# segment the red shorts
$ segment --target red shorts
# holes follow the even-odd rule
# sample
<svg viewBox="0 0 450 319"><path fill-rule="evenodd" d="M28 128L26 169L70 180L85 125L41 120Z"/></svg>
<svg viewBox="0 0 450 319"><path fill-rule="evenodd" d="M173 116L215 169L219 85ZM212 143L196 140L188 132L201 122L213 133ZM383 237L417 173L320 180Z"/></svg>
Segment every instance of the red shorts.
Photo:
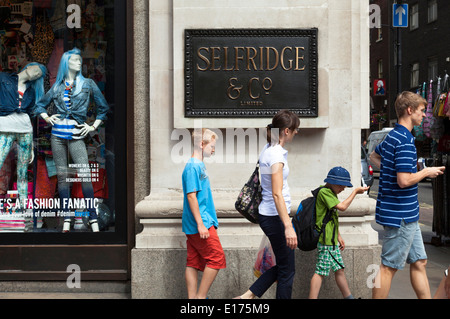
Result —
<svg viewBox="0 0 450 319"><path fill-rule="evenodd" d="M209 228L210 237L206 239L201 239L199 234L186 235L187 237L187 262L186 266L194 268L203 271L206 266L213 269L222 269L226 267L225 255L214 225Z"/></svg>

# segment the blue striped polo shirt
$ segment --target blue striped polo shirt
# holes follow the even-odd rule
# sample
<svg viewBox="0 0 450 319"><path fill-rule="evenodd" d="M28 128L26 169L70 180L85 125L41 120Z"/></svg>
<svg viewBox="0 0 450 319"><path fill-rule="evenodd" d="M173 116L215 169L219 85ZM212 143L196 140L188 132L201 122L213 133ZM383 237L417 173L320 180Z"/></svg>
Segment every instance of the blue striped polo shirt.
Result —
<svg viewBox="0 0 450 319"><path fill-rule="evenodd" d="M417 154L415 144L415 138L407 128L397 123L394 129L390 132L382 143L377 146L375 152L381 156L381 162L379 184L379 190L376 207L376 219L377 223L385 226L396 227L400 227L402 219L407 223L419 221L418 183L406 188L400 188L397 182L397 172L417 173Z"/></svg>

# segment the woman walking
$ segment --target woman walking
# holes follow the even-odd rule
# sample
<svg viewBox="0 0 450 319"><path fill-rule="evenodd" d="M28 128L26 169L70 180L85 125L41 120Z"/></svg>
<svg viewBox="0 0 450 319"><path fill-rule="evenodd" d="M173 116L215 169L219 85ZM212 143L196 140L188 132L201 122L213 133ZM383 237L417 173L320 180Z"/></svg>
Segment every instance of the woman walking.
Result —
<svg viewBox="0 0 450 319"><path fill-rule="evenodd" d="M268 270L260 276L247 292L236 298L252 299L256 296L260 297L277 281L276 299L291 299L292 286L295 270L294 250L297 246L297 238L289 216L291 201L289 187L287 181L289 170L287 158L288 152L284 147L286 143L290 143L298 132L300 121L296 114L286 110L282 110L273 117L272 123L267 126L267 139L268 143L260 154L259 161L261 177L262 194L263 198L259 208L259 224L263 231L269 239L276 258L276 265Z"/></svg>

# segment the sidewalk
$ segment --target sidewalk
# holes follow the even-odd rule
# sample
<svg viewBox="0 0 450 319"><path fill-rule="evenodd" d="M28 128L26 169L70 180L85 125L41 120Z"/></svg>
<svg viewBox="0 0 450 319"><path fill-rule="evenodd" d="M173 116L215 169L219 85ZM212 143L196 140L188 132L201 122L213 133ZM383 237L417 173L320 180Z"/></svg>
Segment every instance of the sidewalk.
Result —
<svg viewBox="0 0 450 319"><path fill-rule="evenodd" d="M6 293L0 293L0 300L5 299L67 299L84 299L88 300L99 299L130 299L130 294L128 293L73 293L61 293L39 292L10 292Z"/></svg>

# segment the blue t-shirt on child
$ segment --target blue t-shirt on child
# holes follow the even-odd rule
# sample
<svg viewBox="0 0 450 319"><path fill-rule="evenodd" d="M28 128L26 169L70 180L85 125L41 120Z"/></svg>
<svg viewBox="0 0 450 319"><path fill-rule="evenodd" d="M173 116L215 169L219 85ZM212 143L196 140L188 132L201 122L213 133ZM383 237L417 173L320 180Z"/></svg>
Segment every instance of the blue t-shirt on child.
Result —
<svg viewBox="0 0 450 319"><path fill-rule="evenodd" d="M204 226L208 229L212 226L218 227L218 222L210 185L209 178L204 163L198 159L190 158L185 167L182 176L182 181L184 200L183 204L182 225L182 231L187 235L198 233L198 228L187 199L187 194L194 192L197 192L197 199L201 216Z"/></svg>

